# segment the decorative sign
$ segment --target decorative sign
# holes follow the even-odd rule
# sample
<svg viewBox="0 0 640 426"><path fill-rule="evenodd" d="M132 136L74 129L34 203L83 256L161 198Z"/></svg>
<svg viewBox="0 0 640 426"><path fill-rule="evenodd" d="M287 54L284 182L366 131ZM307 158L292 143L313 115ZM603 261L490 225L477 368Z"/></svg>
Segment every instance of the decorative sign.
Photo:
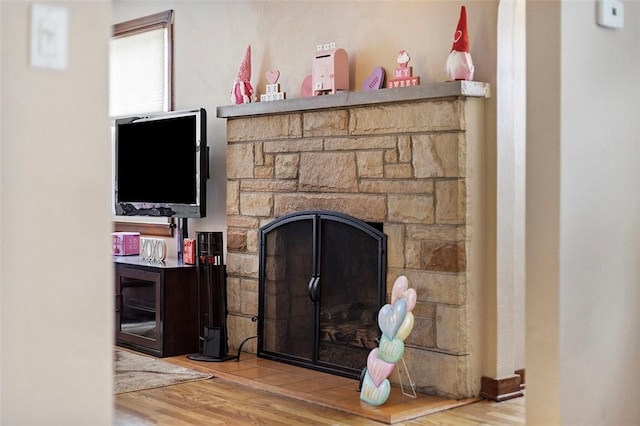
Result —
<svg viewBox="0 0 640 426"><path fill-rule="evenodd" d="M271 84L266 85L266 94L260 94L260 101L263 102L280 100L284 100L286 95L285 92L280 92L280 84L276 82L279 80L280 73L277 69L273 71L268 71L266 74L267 81Z"/></svg>
<svg viewBox="0 0 640 426"><path fill-rule="evenodd" d="M394 88L415 86L419 84L420 80L420 77L414 76L412 74L412 67L408 66L410 60L410 56L405 50L401 50L397 57L397 62L400 67L395 69L395 77L387 82L387 88Z"/></svg>
<svg viewBox="0 0 640 426"><path fill-rule="evenodd" d="M396 363L403 359L404 349L404 341L414 327L414 317L411 311L415 306L417 298L416 290L408 287L408 281L405 276L401 276L396 279L392 291L391 304L383 305L378 314L378 324L382 334L378 348L372 349L367 359L367 365L364 369L360 392L360 399L368 404L376 406L384 404L390 395L390 383L388 379Z"/></svg>
<svg viewBox="0 0 640 426"><path fill-rule="evenodd" d="M372 72L371 76L364 82L362 87L364 91L370 91L377 90L384 87L385 71L382 67L378 66Z"/></svg>
<svg viewBox="0 0 640 426"><path fill-rule="evenodd" d="M164 240L157 238L140 237L141 250L140 251L140 258L144 260L159 262L164 260L166 257L166 248Z"/></svg>
<svg viewBox="0 0 640 426"><path fill-rule="evenodd" d="M280 74L279 70L275 70L271 71L267 71L266 76L267 80L269 83L270 84L274 84L278 81Z"/></svg>

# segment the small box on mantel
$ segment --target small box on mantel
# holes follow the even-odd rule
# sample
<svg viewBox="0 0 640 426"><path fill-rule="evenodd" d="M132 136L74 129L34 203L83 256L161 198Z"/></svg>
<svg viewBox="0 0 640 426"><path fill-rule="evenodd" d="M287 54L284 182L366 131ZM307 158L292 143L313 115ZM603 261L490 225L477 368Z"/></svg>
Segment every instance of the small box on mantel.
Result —
<svg viewBox="0 0 640 426"><path fill-rule="evenodd" d="M113 232L112 235L112 255L140 255L140 233L136 232Z"/></svg>

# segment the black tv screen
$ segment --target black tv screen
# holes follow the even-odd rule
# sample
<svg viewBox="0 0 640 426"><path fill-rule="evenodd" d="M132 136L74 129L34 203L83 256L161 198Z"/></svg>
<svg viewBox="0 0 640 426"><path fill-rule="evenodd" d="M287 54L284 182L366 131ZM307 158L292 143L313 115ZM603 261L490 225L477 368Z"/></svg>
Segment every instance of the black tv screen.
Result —
<svg viewBox="0 0 640 426"><path fill-rule="evenodd" d="M208 173L208 156L206 146L206 113L204 109L164 113L140 117L129 117L116 120L115 133L115 190L116 214L128 216L192 217L204 217L206 213L206 180Z"/></svg>

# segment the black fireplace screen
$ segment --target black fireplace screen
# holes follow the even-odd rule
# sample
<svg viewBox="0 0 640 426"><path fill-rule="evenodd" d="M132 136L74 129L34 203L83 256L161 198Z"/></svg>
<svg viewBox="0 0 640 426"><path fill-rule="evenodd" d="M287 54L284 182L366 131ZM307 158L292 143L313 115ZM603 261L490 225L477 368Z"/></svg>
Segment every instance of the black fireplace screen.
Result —
<svg viewBox="0 0 640 426"><path fill-rule="evenodd" d="M377 312L385 302L386 252L386 236L371 225L344 214L322 211L306 211L286 215L260 229L259 313L258 320L258 356L355 378L359 377L371 349L377 347L376 340L380 333L377 323Z"/></svg>

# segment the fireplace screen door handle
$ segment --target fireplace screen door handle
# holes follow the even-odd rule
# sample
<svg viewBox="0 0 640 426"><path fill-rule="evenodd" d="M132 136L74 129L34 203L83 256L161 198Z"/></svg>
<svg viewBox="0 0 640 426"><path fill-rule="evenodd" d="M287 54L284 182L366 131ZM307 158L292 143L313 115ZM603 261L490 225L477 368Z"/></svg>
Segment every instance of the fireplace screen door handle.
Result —
<svg viewBox="0 0 640 426"><path fill-rule="evenodd" d="M319 276L312 276L310 280L308 286L309 292L309 296L312 302L317 302L319 299L317 292L319 282L320 278Z"/></svg>

